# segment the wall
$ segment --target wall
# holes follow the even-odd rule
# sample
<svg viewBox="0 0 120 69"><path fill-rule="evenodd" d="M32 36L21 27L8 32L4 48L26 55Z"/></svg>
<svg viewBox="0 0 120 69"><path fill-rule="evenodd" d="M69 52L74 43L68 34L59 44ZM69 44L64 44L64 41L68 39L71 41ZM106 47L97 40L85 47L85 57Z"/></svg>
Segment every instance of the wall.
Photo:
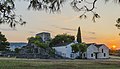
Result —
<svg viewBox="0 0 120 69"><path fill-rule="evenodd" d="M103 45L99 48L99 52L101 53L98 54L98 58L109 58L109 48L107 46ZM103 53L102 51L103 48ZM105 57L104 55L105 52Z"/></svg>
<svg viewBox="0 0 120 69"><path fill-rule="evenodd" d="M96 46L92 45L90 45L87 49L86 55L87 53L87 59L95 59L95 53L93 52L98 52L98 48ZM93 54L93 57L91 57L91 54Z"/></svg>

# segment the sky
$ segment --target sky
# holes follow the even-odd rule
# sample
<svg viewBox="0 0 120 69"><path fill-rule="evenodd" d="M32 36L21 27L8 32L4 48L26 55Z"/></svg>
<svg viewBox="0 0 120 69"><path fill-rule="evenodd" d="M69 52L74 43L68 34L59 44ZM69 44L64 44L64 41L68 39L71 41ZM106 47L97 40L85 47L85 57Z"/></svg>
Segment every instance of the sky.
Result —
<svg viewBox="0 0 120 69"><path fill-rule="evenodd" d="M120 12L119 14L120 9L120 5L116 4L113 2L109 1L106 5L103 0L99 0L96 4L96 7L95 12L96 12L101 16L99 20L98 18L95 23L92 20L92 15L91 13L87 13L87 19L81 19L77 18L83 13L79 12L75 12L70 5L70 2L65 3L62 8L61 11L61 13L57 13L53 14L47 13L43 11L27 10L27 8L29 4L29 2L25 1L20 1L18 0L14 3L16 3L16 7L15 11L17 15L22 15L23 20L24 20L28 23L24 26L17 25L15 30L11 28L6 24L4 24L0 25L0 31L5 35L9 42L27 42L27 38L33 36L38 33L43 32L50 32L52 36L52 39L55 35L65 33L70 34L76 36L77 32L77 29L80 25L82 34L82 40L87 43L100 43L105 44L110 48L114 45L118 48L120 48L120 36L118 35L120 32L115 26L117 18L119 18L120 16Z"/></svg>

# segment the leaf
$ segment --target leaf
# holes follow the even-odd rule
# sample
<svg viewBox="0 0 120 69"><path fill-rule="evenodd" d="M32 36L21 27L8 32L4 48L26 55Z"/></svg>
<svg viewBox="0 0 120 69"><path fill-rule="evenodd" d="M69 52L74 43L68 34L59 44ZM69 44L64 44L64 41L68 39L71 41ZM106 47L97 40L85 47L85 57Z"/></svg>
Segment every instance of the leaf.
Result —
<svg viewBox="0 0 120 69"><path fill-rule="evenodd" d="M80 15L79 18L82 19L83 15Z"/></svg>
<svg viewBox="0 0 120 69"><path fill-rule="evenodd" d="M95 16L93 16L92 21L95 22L97 22L95 20Z"/></svg>
<svg viewBox="0 0 120 69"><path fill-rule="evenodd" d="M87 17L85 14L84 16L85 20Z"/></svg>
<svg viewBox="0 0 120 69"><path fill-rule="evenodd" d="M101 17L97 14L95 14L93 15L97 18L99 18Z"/></svg>
<svg viewBox="0 0 120 69"><path fill-rule="evenodd" d="M120 23L120 18L119 18L115 21L118 23Z"/></svg>

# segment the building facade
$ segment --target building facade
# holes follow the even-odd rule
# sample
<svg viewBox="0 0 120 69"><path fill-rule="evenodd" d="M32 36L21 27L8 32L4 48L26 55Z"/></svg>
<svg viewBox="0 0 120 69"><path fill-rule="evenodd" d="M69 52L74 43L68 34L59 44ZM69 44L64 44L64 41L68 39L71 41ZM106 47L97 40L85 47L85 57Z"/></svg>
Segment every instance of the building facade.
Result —
<svg viewBox="0 0 120 69"><path fill-rule="evenodd" d="M92 43L90 44L86 44L88 45L87 52L86 50L85 55L86 53L85 58L90 59L98 59L109 58L109 48L107 46L103 44L98 44Z"/></svg>
<svg viewBox="0 0 120 69"><path fill-rule="evenodd" d="M55 48L55 52L58 56L59 55L65 58L72 58L73 59L79 56L79 53L74 53L73 54L71 45L75 43L74 42L63 46L52 47L54 50Z"/></svg>
<svg viewBox="0 0 120 69"><path fill-rule="evenodd" d="M78 53L74 53L73 54L71 45L76 43L71 43L65 46L61 46L53 47L55 49L56 53L57 54L62 56L66 58L73 58L71 59L78 58L76 57L82 56L82 58L91 59L102 59L109 58L109 49L106 45L102 44L94 44L96 43L87 44L88 47L87 48L86 52L85 52L81 55L79 55L79 51Z"/></svg>
<svg viewBox="0 0 120 69"><path fill-rule="evenodd" d="M40 36L41 37L43 41L48 41L52 38L51 37L50 33L46 32L42 32L37 34L36 35L36 36Z"/></svg>

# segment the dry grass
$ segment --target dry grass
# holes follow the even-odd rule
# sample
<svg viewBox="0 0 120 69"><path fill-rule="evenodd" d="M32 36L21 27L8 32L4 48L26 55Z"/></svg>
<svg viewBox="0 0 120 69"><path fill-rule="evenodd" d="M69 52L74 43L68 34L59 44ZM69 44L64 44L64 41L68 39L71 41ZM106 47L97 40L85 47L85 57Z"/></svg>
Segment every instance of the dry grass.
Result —
<svg viewBox="0 0 120 69"><path fill-rule="evenodd" d="M0 69L120 69L120 61L116 60L108 60L110 59L106 60L62 60L64 59L60 60L46 59L21 59L9 58L11 59L5 58L0 58Z"/></svg>

